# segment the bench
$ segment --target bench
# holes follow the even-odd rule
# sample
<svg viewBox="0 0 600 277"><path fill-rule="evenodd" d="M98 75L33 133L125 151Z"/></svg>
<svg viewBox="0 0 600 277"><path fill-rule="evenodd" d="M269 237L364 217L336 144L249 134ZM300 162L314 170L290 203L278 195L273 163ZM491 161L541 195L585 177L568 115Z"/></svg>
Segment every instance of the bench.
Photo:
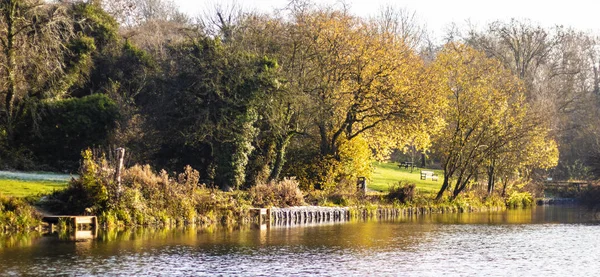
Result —
<svg viewBox="0 0 600 277"><path fill-rule="evenodd" d="M420 171L421 175L420 179L423 180L427 180L427 178L429 178L433 181L437 181L439 176L432 171Z"/></svg>
<svg viewBox="0 0 600 277"><path fill-rule="evenodd" d="M411 162L401 162L398 166L399 168L403 168L408 169L409 167L413 167L413 163Z"/></svg>

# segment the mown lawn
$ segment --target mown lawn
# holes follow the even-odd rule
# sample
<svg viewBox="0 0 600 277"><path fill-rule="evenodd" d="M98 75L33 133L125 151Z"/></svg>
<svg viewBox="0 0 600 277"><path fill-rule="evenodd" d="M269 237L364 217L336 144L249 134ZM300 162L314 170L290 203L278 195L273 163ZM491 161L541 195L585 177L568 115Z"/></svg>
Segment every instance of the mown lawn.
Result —
<svg viewBox="0 0 600 277"><path fill-rule="evenodd" d="M67 186L68 181L71 177L70 175L47 173L28 173L16 172L0 171L0 194L5 196L22 197L33 196L41 194L48 194L54 191L65 189Z"/></svg>
<svg viewBox="0 0 600 277"><path fill-rule="evenodd" d="M374 164L375 170L371 181L368 185L368 188L375 191L388 192L390 187L401 181L408 183L413 183L420 192L427 193L437 193L442 185L443 174L441 170L415 168L411 174L410 169L399 168L397 163L382 163L376 162ZM434 171L438 176L438 181L432 181L431 179L423 180L420 179L420 171L423 170Z"/></svg>
<svg viewBox="0 0 600 277"><path fill-rule="evenodd" d="M61 190L67 187L67 182L61 181L51 181L29 180L3 179L0 179L0 194L7 196L20 197L24 197L42 194L48 194L56 190Z"/></svg>

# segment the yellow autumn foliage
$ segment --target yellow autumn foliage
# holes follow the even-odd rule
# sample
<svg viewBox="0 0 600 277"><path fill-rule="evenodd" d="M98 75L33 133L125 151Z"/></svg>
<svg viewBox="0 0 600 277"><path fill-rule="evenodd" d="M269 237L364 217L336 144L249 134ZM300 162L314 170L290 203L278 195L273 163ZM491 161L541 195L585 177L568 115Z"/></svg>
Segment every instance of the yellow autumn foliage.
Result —
<svg viewBox="0 0 600 277"><path fill-rule="evenodd" d="M488 169L491 174L505 179L529 174L523 174L537 168L548 168L556 165L558 158L557 144L550 138L546 120L530 109L525 100L524 93L525 89L520 80L495 59L488 58L485 54L465 45L450 42L441 51L431 69L436 75L438 93L445 95L448 101L443 113L443 118L447 124L445 130L436 135L435 148L442 159L445 180L438 198L450 187L454 187L453 197L457 196L481 171ZM455 184L449 184L451 179Z"/></svg>

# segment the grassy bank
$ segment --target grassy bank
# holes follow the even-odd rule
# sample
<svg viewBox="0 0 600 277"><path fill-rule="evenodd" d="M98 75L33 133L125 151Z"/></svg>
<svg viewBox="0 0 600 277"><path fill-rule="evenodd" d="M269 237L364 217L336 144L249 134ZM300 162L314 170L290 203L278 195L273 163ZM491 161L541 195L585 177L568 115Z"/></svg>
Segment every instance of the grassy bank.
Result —
<svg viewBox="0 0 600 277"><path fill-rule="evenodd" d="M0 194L0 232L5 231L26 231L31 229L40 225L40 215L35 210L31 204L20 198L4 196Z"/></svg>
<svg viewBox="0 0 600 277"><path fill-rule="evenodd" d="M385 163L375 162L373 165L375 169L371 182L368 184L368 188L372 190L387 193L391 187L402 181L402 182L415 184L418 191L424 194L430 194L438 192L442 184L443 171L438 170L414 168L411 173L411 169L399 168L397 163ZM420 179L420 171L423 170L434 171L438 176L438 181L432 181L431 179L423 180Z"/></svg>
<svg viewBox="0 0 600 277"><path fill-rule="evenodd" d="M36 196L49 194L55 191L63 190L67 187L68 181L74 176L62 174L42 172L28 173L20 172L0 171L0 194L6 196L22 198L32 196Z"/></svg>
<svg viewBox="0 0 600 277"><path fill-rule="evenodd" d="M351 188L347 191L339 190L328 191L316 190L305 192L300 191L298 181L289 178L273 184L260 184L250 189L226 192L199 184L199 173L188 166L181 174L170 175L163 171L158 172L147 166L134 166L123 170L121 187L116 184L113 171L106 161L94 159L89 152L85 157L80 177L68 183L47 181L4 179L4 193L3 206L0 212L6 222L10 221L13 226L37 226L35 211L23 196L51 193L44 201L44 209L57 214L97 214L101 223L106 226L167 226L193 224L208 226L217 225L232 226L246 224L254 220L250 212L251 207L279 207L309 205L350 207L355 217L376 216L380 214L399 213L406 214L468 212L504 209L509 206L505 199L492 197L484 200L475 193L467 193L452 201L434 201L432 196L440 188L442 180L420 180L420 169L402 169L393 163L375 163L375 174L368 187L379 192L362 195ZM434 171L440 176L441 171Z"/></svg>
<svg viewBox="0 0 600 277"><path fill-rule="evenodd" d="M55 191L64 190L67 186L67 182L61 181L50 181L28 180L4 179L0 179L0 194L7 196L22 198L30 196L35 196L40 195L49 194Z"/></svg>

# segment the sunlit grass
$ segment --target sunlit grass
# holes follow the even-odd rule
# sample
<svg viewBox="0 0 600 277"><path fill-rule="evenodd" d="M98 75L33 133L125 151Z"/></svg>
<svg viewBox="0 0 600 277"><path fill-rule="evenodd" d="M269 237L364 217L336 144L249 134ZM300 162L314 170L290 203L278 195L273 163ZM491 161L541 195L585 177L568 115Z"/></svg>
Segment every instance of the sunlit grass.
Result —
<svg viewBox="0 0 600 277"><path fill-rule="evenodd" d="M0 179L0 194L5 196L22 197L33 196L43 194L48 194L53 192L53 191L65 189L67 186L67 182L61 181L50 181L28 180L4 179Z"/></svg>
<svg viewBox="0 0 600 277"><path fill-rule="evenodd" d="M442 171L438 170L415 168L411 174L411 169L399 168L397 163L381 163L377 162L373 164L375 169L371 182L368 184L368 188L375 191L388 192L390 187L401 181L415 184L417 189L421 192L426 194L435 193L439 190L442 184ZM432 181L431 179L423 180L420 179L420 171L423 170L434 171L438 176L438 181Z"/></svg>
<svg viewBox="0 0 600 277"><path fill-rule="evenodd" d="M16 172L0 171L0 194L5 196L20 197L36 196L42 194L48 194L54 191L65 189L67 185L70 175L47 173L30 173Z"/></svg>

